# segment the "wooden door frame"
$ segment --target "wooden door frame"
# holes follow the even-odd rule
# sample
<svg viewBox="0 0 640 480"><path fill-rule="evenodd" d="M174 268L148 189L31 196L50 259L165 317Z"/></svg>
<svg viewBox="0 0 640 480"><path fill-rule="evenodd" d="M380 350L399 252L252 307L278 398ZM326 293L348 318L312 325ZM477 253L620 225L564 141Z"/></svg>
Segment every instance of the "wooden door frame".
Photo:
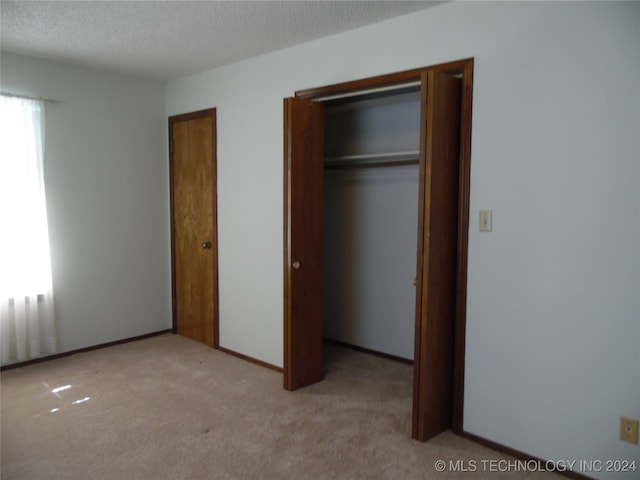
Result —
<svg viewBox="0 0 640 480"><path fill-rule="evenodd" d="M458 193L459 197L458 208L456 285L454 337L453 388L451 430L458 435L464 435L463 426L465 354L466 312L468 248L470 178L471 132L473 78L474 58L469 58L451 62L326 86L297 91L294 96L312 100L346 94L350 94L421 81L423 75L430 71L441 72L461 78L460 147ZM414 427L413 437L422 441L426 440ZM418 226L420 232L424 232L422 216ZM289 337L286 329L290 328L285 324L285 343ZM414 405L416 402L417 389L414 385ZM290 294L285 284L285 299ZM285 202L285 219L288 213L288 206ZM423 327L417 323L416 329Z"/></svg>
<svg viewBox="0 0 640 480"><path fill-rule="evenodd" d="M176 297L176 272L175 257L174 184L174 160L173 127L175 123L204 118L211 118L212 122L211 132L213 149L212 156L212 170L213 184L212 193L213 223L212 242L214 246L212 250L212 262L214 286L213 327L214 340L212 348L219 349L219 312L218 257L217 200L217 139L216 108L211 108L193 112L171 116L168 119L169 158L170 206L171 252L171 275L172 297L172 333L176 334L178 329L177 320Z"/></svg>

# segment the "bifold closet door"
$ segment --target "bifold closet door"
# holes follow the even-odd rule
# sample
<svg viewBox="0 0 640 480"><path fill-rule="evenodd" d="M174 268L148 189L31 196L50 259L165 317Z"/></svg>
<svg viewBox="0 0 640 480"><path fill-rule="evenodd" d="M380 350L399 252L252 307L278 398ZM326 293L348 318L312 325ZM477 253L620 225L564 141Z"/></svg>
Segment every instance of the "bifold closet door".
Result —
<svg viewBox="0 0 640 480"><path fill-rule="evenodd" d="M427 69L421 76L420 175L418 215L416 308L412 431L413 438L424 441L451 427L453 407L455 320L457 268L460 141L461 81L453 76ZM284 388L293 390L321 380L323 376L322 353L322 273L323 139L323 109L320 103L297 97L284 100L284 164Z"/></svg>
<svg viewBox="0 0 640 480"><path fill-rule="evenodd" d="M424 441L451 427L453 403L454 350L457 261L458 221L461 82L455 77L429 70L422 75L421 153L416 300L416 316L413 409L413 438Z"/></svg>
<svg viewBox="0 0 640 480"><path fill-rule="evenodd" d="M322 248L324 149L323 107L320 103L298 98L287 98L284 102L284 290L284 389L294 390L319 381L323 378L322 338Z"/></svg>

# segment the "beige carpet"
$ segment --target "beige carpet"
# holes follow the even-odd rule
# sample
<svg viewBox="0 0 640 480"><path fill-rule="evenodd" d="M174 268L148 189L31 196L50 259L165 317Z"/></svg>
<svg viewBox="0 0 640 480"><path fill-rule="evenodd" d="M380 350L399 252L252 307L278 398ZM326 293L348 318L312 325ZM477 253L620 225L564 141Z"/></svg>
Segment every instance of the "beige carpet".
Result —
<svg viewBox="0 0 640 480"><path fill-rule="evenodd" d="M169 334L3 372L1 378L1 479L373 479L474 478L553 478L552 474L476 472L472 473L436 472L435 460L467 462L510 458L447 432L424 444L410 440L411 366L333 346L326 346L327 374L325 381L294 393L283 391L281 374L219 352L181 337Z"/></svg>

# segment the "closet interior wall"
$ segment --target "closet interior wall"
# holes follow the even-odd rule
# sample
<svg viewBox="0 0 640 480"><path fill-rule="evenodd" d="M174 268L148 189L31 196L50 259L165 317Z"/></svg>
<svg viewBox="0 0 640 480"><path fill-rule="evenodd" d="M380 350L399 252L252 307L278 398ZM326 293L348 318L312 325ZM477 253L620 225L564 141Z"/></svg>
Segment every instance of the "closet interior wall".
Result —
<svg viewBox="0 0 640 480"><path fill-rule="evenodd" d="M323 242L323 329L325 338L413 361L415 321L415 288L419 185L420 99L419 87L409 89L325 102L325 154Z"/></svg>

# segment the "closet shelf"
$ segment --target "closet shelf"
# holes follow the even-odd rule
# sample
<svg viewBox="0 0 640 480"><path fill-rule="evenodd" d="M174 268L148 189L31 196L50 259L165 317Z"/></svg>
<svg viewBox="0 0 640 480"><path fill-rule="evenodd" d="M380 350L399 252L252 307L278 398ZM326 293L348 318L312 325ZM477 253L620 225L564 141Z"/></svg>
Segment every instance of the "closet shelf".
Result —
<svg viewBox="0 0 640 480"><path fill-rule="evenodd" d="M325 158L325 168L329 169L352 168L384 167L389 166L414 165L419 163L419 151L408 151L384 153L352 155L329 157Z"/></svg>

